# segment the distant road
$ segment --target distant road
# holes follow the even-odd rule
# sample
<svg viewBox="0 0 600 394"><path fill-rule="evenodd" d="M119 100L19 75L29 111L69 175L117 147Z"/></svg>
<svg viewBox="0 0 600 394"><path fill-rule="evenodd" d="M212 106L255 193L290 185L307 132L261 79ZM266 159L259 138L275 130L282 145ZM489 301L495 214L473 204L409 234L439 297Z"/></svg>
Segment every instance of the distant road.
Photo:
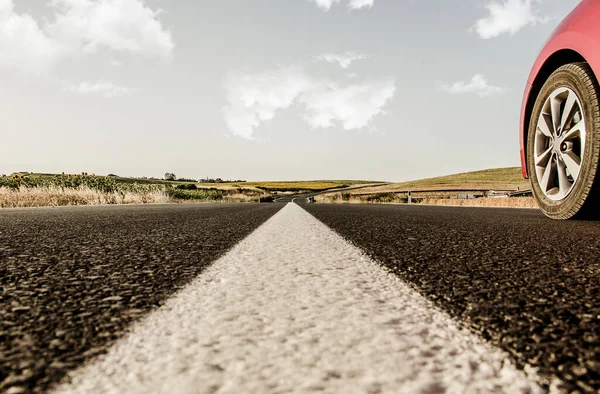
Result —
<svg viewBox="0 0 600 394"><path fill-rule="evenodd" d="M379 186L384 186L388 183L380 183L378 184L366 184L344 188L339 188L331 189L323 191L315 192L311 192L300 194L289 195L275 199L275 202L278 203L301 202L302 200L306 201L306 198L310 197L314 197L319 195L337 192L344 192L366 188L370 187Z"/></svg>

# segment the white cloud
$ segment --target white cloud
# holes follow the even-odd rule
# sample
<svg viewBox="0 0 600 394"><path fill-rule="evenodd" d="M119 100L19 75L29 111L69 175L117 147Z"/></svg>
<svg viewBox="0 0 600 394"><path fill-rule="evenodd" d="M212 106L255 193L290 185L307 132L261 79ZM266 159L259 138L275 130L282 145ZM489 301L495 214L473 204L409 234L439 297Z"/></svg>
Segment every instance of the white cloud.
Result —
<svg viewBox="0 0 600 394"><path fill-rule="evenodd" d="M78 85L70 85L66 87L66 90L76 94L85 95L101 95L107 98L111 98L125 95L130 93L133 91L131 88L123 86L119 86L107 81L91 82L86 81L81 83Z"/></svg>
<svg viewBox="0 0 600 394"><path fill-rule="evenodd" d="M46 28L51 37L85 53L93 53L101 48L140 55L156 56L165 58L171 56L174 46L170 33L164 30L161 23L157 18L161 11L154 11L145 5L142 0L52 0L52 4L56 10L56 20Z"/></svg>
<svg viewBox="0 0 600 394"><path fill-rule="evenodd" d="M55 10L55 20L41 24L28 14L15 13L13 0L0 0L0 67L35 74L42 74L47 72L64 57L95 52L101 48L121 52L127 52L137 55L156 56L166 58L171 56L174 46L170 33L163 28L158 18L159 12L149 9L142 0L53 0L50 4Z"/></svg>
<svg viewBox="0 0 600 394"><path fill-rule="evenodd" d="M326 10L329 10L333 4L335 4L339 3L340 0L310 0L317 4L317 6Z"/></svg>
<svg viewBox="0 0 600 394"><path fill-rule="evenodd" d="M354 9L371 8L374 4L374 0L349 0L347 5L349 9L353 10ZM317 6L325 10L329 10L334 4L339 4L341 0L309 0L317 4Z"/></svg>
<svg viewBox="0 0 600 394"><path fill-rule="evenodd" d="M333 54L329 53L318 56L316 59L320 61L325 61L329 63L337 63L341 67L345 69L350 67L354 61L360 60L368 58L366 55L352 52L347 52L343 54Z"/></svg>
<svg viewBox="0 0 600 394"><path fill-rule="evenodd" d="M374 117L382 113L385 105L393 98L395 91L395 81L391 79L380 80L342 86L328 80L315 77L306 72L302 67L294 66L275 69L259 73L229 74L224 83L228 105L224 109L225 122L232 134L248 139L253 139L254 132L258 126L273 119L278 111L286 109L296 104L302 108L303 117L312 128L327 128L339 123L346 130L363 128L369 124Z"/></svg>
<svg viewBox="0 0 600 394"><path fill-rule="evenodd" d="M539 16L534 8L534 3L540 0L495 0L486 5L489 15L478 20L471 30L476 32L482 39L488 39L496 37L502 34L507 34L514 35L523 28L528 25L534 25L539 22L544 22L548 20Z"/></svg>
<svg viewBox="0 0 600 394"><path fill-rule="evenodd" d="M64 48L58 43L48 37L33 18L29 15L25 14L20 15L15 12L12 0L0 0L0 67L36 74L40 74L45 72L56 63L64 52Z"/></svg>
<svg viewBox="0 0 600 394"><path fill-rule="evenodd" d="M374 0L351 0L349 4L349 8L352 9L361 9L366 7L370 8L374 5Z"/></svg>
<svg viewBox="0 0 600 394"><path fill-rule="evenodd" d="M476 74L469 82L461 81L456 82L450 85L446 84L441 87L442 90L450 94L475 94L480 97L489 97L489 96L502 94L508 91L506 88L490 85L484 75L480 74Z"/></svg>
<svg viewBox="0 0 600 394"><path fill-rule="evenodd" d="M110 59L110 65L113 67L118 67L122 66L122 62L113 58L114 59Z"/></svg>
<svg viewBox="0 0 600 394"><path fill-rule="evenodd" d="M301 93L314 88L315 81L299 67L287 67L254 74L229 74L225 81L226 98L229 105L224 109L225 119L229 130L234 134L244 138L251 139L254 131L261 123L273 119L277 111L291 106Z"/></svg>
<svg viewBox="0 0 600 394"><path fill-rule="evenodd" d="M385 79L346 86L339 86L334 83L321 82L312 90L305 92L299 96L299 101L306 106L307 113L304 117L313 128L324 128L333 127L338 121L345 130L360 129L368 125L374 117L384 112L383 108L393 97L395 93L395 79Z"/></svg>

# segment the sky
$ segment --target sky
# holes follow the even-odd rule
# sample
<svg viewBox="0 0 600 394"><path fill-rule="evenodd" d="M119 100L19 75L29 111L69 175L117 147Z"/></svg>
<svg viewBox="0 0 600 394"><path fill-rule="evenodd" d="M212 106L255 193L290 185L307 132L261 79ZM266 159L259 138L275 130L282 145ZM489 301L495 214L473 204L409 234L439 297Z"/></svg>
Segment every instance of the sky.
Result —
<svg viewBox="0 0 600 394"><path fill-rule="evenodd" d="M98 0L0 0L0 175L20 171L58 173L87 173L161 177L168 171L180 177L267 180L352 179L401 181L481 169L519 165L519 114L525 82L539 50L560 21L580 2L571 0Z"/></svg>

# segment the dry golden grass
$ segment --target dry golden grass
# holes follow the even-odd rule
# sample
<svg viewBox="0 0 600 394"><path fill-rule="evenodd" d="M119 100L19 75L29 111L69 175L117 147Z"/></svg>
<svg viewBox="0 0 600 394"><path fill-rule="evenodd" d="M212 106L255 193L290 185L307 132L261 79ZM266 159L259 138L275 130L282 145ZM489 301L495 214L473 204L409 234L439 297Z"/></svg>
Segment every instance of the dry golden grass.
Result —
<svg viewBox="0 0 600 394"><path fill-rule="evenodd" d="M490 197L471 199L460 200L456 198L443 197L423 198L416 195L415 198L419 205L440 205L453 206L476 207L504 207L527 208L537 208L537 205L532 197L498 198L490 198ZM317 195L315 199L317 203L342 204L375 204L379 203L390 204L406 204L406 200L405 196L398 195L382 201L367 201L368 196L364 195L359 196L353 195L348 199L334 198L332 194Z"/></svg>
<svg viewBox="0 0 600 394"><path fill-rule="evenodd" d="M127 204L135 204L160 203L162 198L161 192L122 192L108 193L102 192L83 186L76 189L64 188L50 186L46 187L38 187L14 189L4 187L0 188L0 207L5 208L57 206L84 205Z"/></svg>
<svg viewBox="0 0 600 394"><path fill-rule="evenodd" d="M234 193L236 194L231 194L224 196L223 201L226 202L236 202L243 203L258 202L259 197L255 196L256 195L251 195L240 193Z"/></svg>
<svg viewBox="0 0 600 394"><path fill-rule="evenodd" d="M423 200L422 204L437 205L457 206L472 207L501 207L524 208L536 208L538 207L533 197L518 197L516 198L482 198L466 200L450 199L429 199Z"/></svg>

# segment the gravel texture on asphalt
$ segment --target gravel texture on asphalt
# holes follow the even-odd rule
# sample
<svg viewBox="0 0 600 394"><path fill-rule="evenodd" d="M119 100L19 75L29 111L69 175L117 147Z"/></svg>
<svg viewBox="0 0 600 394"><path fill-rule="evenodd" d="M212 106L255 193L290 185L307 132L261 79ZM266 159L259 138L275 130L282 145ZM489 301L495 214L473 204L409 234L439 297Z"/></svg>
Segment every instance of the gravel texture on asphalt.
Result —
<svg viewBox="0 0 600 394"><path fill-rule="evenodd" d="M541 389L507 360L507 355L465 330L460 330L451 319L425 299L295 204L289 204L214 264L163 306L138 323L102 357L71 374L72 383L57 387L56 394L102 393L394 393L542 393Z"/></svg>
<svg viewBox="0 0 600 394"><path fill-rule="evenodd" d="M596 392L600 387L600 222L570 221L551 221L535 210L464 208L384 205L374 206L304 204L303 208L409 283L455 318L510 354L521 368L529 365L538 369L547 387L555 376L564 382L561 391Z"/></svg>
<svg viewBox="0 0 600 394"><path fill-rule="evenodd" d="M70 370L106 351L107 347L124 334L131 323L164 303L167 298L192 280L208 266L283 207L279 204L245 205L193 205L94 207L42 209L20 209L0 211L0 392L13 393L42 392L58 381Z"/></svg>

